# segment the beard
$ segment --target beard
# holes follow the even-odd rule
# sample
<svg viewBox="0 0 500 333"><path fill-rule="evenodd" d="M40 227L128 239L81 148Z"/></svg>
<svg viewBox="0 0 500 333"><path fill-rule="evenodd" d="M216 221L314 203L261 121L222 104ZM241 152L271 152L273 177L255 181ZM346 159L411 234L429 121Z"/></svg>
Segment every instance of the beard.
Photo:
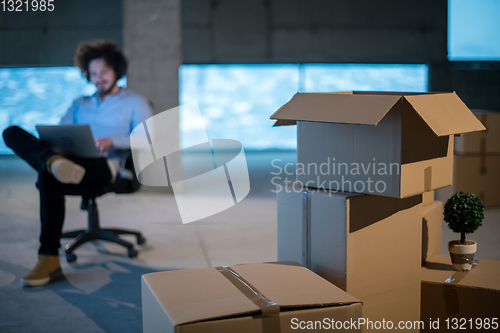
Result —
<svg viewBox="0 0 500 333"><path fill-rule="evenodd" d="M110 94L113 89L117 86L117 79L108 89L98 88L97 87L98 93L101 98L106 96Z"/></svg>

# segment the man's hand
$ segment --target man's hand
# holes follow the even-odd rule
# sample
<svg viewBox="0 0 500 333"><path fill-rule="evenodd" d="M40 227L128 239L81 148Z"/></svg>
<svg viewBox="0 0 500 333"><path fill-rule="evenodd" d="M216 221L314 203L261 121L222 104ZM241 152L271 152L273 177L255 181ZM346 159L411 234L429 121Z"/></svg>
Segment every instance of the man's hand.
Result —
<svg viewBox="0 0 500 333"><path fill-rule="evenodd" d="M106 152L112 149L113 145L113 143L112 139L108 138L99 138L95 139L95 144L96 146L99 150L102 153Z"/></svg>

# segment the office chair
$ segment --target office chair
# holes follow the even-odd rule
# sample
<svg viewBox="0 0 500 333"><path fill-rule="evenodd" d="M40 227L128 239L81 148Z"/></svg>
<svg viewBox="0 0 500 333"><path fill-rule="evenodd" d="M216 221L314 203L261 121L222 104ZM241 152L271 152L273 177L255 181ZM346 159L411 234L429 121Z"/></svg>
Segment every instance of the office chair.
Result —
<svg viewBox="0 0 500 333"><path fill-rule="evenodd" d="M65 247L66 258L69 263L76 261L77 257L73 252L80 246L86 242L98 240L104 240L116 243L123 246L128 249L128 257L133 258L138 255L138 251L134 248L133 244L119 237L119 235L135 235L137 244L142 245L147 241L139 231L111 228L101 228L99 222L99 217L96 199L101 196L107 193L112 192L119 194L134 193L140 188L140 184L136 176L130 151L127 151L128 157L126 162L125 169L131 171L130 179L122 177L118 174L114 183L102 187L102 188L90 190L67 192L66 195L76 195L82 197L81 210L87 210L88 214L88 228L74 231L64 232L61 237L64 238L76 238Z"/></svg>

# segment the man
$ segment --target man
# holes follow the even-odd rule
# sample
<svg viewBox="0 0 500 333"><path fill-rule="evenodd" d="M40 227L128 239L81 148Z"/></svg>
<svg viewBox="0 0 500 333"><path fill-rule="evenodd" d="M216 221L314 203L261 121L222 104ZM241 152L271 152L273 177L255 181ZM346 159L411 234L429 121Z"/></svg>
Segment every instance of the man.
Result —
<svg viewBox="0 0 500 333"><path fill-rule="evenodd" d="M89 124L97 146L105 156L97 159L69 158L56 154L48 145L17 126L11 126L4 131L3 135L6 145L38 171L38 186L40 197L40 213L41 231L37 265L20 281L23 286L38 286L46 284L62 275L58 252L65 213L64 196L67 191L72 189L79 190L97 188L114 181L117 174L124 165L126 156L120 155L116 149L130 149L129 133L138 125L152 115L152 109L147 99L129 89L119 87L116 82L126 74L127 62L117 45L104 41L79 44L75 57L75 63L89 82L93 83L98 88L94 95L76 99L61 120L60 124Z"/></svg>

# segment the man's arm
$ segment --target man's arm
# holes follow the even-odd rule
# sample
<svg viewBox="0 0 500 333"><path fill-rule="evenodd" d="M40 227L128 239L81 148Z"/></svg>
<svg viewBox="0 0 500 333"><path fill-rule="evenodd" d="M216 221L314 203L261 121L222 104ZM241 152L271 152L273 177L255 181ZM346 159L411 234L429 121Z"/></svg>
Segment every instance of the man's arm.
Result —
<svg viewBox="0 0 500 333"><path fill-rule="evenodd" d="M111 150L113 147L113 140L110 138L96 138L98 139L94 139L95 144L101 153L104 152Z"/></svg>

